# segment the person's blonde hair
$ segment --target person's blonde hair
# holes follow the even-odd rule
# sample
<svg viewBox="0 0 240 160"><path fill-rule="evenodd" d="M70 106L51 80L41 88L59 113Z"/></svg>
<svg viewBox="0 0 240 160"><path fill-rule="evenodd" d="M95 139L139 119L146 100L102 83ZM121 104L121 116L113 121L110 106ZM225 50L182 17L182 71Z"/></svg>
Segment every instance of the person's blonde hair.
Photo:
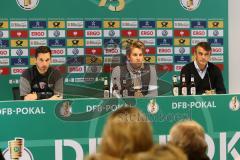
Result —
<svg viewBox="0 0 240 160"><path fill-rule="evenodd" d="M191 120L185 120L183 121L178 122L171 128L170 133L170 143L172 143L178 146L183 149L184 152L188 155L188 159L190 160L194 157L198 157L198 159L208 159L206 154L207 148L207 144L205 140L205 132L203 128L200 124L195 121Z"/></svg>
<svg viewBox="0 0 240 160"><path fill-rule="evenodd" d="M102 141L100 145L100 153L110 155L110 156L122 158L128 154L129 154L146 151L150 149L153 145L152 130L150 123L145 116L138 108L134 107L123 107L119 109L112 113L108 119L103 132Z"/></svg>
<svg viewBox="0 0 240 160"><path fill-rule="evenodd" d="M128 40L126 47L126 55L129 56L130 56L131 52L132 54L132 49L137 48L143 51L142 52L144 55L145 53L145 46L143 42L139 40Z"/></svg>

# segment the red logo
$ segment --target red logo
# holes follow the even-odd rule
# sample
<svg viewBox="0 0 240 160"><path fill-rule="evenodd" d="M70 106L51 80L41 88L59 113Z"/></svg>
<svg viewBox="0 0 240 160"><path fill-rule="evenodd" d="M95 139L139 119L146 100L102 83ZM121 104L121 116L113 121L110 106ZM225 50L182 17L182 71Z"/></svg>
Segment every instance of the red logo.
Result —
<svg viewBox="0 0 240 160"><path fill-rule="evenodd" d="M155 54L156 52L156 51L155 47L148 47L146 48L145 49L145 54Z"/></svg>
<svg viewBox="0 0 240 160"><path fill-rule="evenodd" d="M102 54L102 48L85 48L85 53L87 54L100 55Z"/></svg>
<svg viewBox="0 0 240 160"><path fill-rule="evenodd" d="M30 31L30 37L46 37L46 32L44 31Z"/></svg>
<svg viewBox="0 0 240 160"><path fill-rule="evenodd" d="M138 35L137 30L122 30L121 33L123 37L137 37Z"/></svg>
<svg viewBox="0 0 240 160"><path fill-rule="evenodd" d="M190 31L188 30L174 30L174 36L181 37L185 37L190 36Z"/></svg>
<svg viewBox="0 0 240 160"><path fill-rule="evenodd" d="M66 72L66 67L64 66L53 66L53 68L59 71L63 74L67 73Z"/></svg>
<svg viewBox="0 0 240 160"><path fill-rule="evenodd" d="M86 36L89 37L100 37L101 35L101 30L86 30L85 33L86 31Z"/></svg>
<svg viewBox="0 0 240 160"><path fill-rule="evenodd" d="M222 49L220 48L216 48L216 47L212 49L212 52L218 52L216 53L221 52L222 52Z"/></svg>
<svg viewBox="0 0 240 160"><path fill-rule="evenodd" d="M0 75L8 75L9 73L9 68L3 67L5 68L0 68Z"/></svg>
<svg viewBox="0 0 240 160"><path fill-rule="evenodd" d="M110 65L104 65L103 70L105 73L111 73L114 67Z"/></svg>
<svg viewBox="0 0 240 160"><path fill-rule="evenodd" d="M11 38L28 38L28 31L24 30L11 30L10 34L11 36Z"/></svg>
<svg viewBox="0 0 240 160"><path fill-rule="evenodd" d="M52 55L65 55L65 49L51 49L52 51Z"/></svg>
<svg viewBox="0 0 240 160"><path fill-rule="evenodd" d="M9 56L9 50L5 49L0 49L0 56Z"/></svg>
<svg viewBox="0 0 240 160"><path fill-rule="evenodd" d="M83 30L68 30L67 33L67 37L83 37L84 35L84 34Z"/></svg>
<svg viewBox="0 0 240 160"><path fill-rule="evenodd" d="M27 67L24 67L20 68L11 68L11 74L15 75L19 75L23 73L26 68Z"/></svg>
<svg viewBox="0 0 240 160"><path fill-rule="evenodd" d="M192 32L192 36L206 36L206 31L204 30L193 30Z"/></svg>
<svg viewBox="0 0 240 160"><path fill-rule="evenodd" d="M30 56L35 56L36 52L36 49L34 48L30 48Z"/></svg>
<svg viewBox="0 0 240 160"><path fill-rule="evenodd" d="M155 31L153 30L141 30L139 31L140 33L139 32L140 36L151 36L149 37L155 36Z"/></svg>
<svg viewBox="0 0 240 160"><path fill-rule="evenodd" d="M82 66L69 66L68 69L68 73L83 73L84 71L84 67Z"/></svg>
<svg viewBox="0 0 240 160"><path fill-rule="evenodd" d="M175 71L181 71L182 67L183 69L184 64L180 65L175 65L174 68L175 66Z"/></svg>
<svg viewBox="0 0 240 160"><path fill-rule="evenodd" d="M120 48L105 48L104 50L104 54L120 54Z"/></svg>
<svg viewBox="0 0 240 160"><path fill-rule="evenodd" d="M158 47L158 54L172 54L173 52L172 47Z"/></svg>
<svg viewBox="0 0 240 160"><path fill-rule="evenodd" d="M192 47L191 49L192 53L193 55L195 51L195 47Z"/></svg>
<svg viewBox="0 0 240 160"><path fill-rule="evenodd" d="M173 65L171 64L166 64L164 65L157 65L157 70L160 71L173 71Z"/></svg>
<svg viewBox="0 0 240 160"><path fill-rule="evenodd" d="M221 54L224 52L224 51L223 47L212 47L212 53Z"/></svg>

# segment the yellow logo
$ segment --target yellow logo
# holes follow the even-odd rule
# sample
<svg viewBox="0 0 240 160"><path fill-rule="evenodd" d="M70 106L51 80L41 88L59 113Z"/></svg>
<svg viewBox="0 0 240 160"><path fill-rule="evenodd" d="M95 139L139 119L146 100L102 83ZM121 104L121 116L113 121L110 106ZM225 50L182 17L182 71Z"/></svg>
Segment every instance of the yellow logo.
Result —
<svg viewBox="0 0 240 160"><path fill-rule="evenodd" d="M208 28L223 28L224 26L224 22L222 21L208 21Z"/></svg>
<svg viewBox="0 0 240 160"><path fill-rule="evenodd" d="M67 39L67 46L77 46L75 47L79 46L83 46L84 44L84 43L83 39Z"/></svg>
<svg viewBox="0 0 240 160"><path fill-rule="evenodd" d="M0 21L0 29L7 29L8 27L8 21Z"/></svg>
<svg viewBox="0 0 240 160"><path fill-rule="evenodd" d="M104 28L120 28L120 21L104 21Z"/></svg>
<svg viewBox="0 0 240 160"><path fill-rule="evenodd" d="M48 28L65 28L65 22L63 21L48 21Z"/></svg>
<svg viewBox="0 0 240 160"><path fill-rule="evenodd" d="M92 56L86 56L86 64L102 64L102 60L103 62L102 57Z"/></svg>
<svg viewBox="0 0 240 160"><path fill-rule="evenodd" d="M174 45L179 46L184 46L182 45L186 46L190 45L190 38L175 38L174 41Z"/></svg>
<svg viewBox="0 0 240 160"><path fill-rule="evenodd" d="M36 63L36 58L32 57L30 59L30 65L35 65Z"/></svg>
<svg viewBox="0 0 240 160"><path fill-rule="evenodd" d="M155 63L156 61L156 57L154 56L145 56L144 58L144 62L147 63Z"/></svg>
<svg viewBox="0 0 240 160"><path fill-rule="evenodd" d="M28 47L28 40L22 40L18 39L20 40L11 40L11 47Z"/></svg>
<svg viewBox="0 0 240 160"><path fill-rule="evenodd" d="M173 26L173 22L171 21L157 21L157 28L172 28Z"/></svg>

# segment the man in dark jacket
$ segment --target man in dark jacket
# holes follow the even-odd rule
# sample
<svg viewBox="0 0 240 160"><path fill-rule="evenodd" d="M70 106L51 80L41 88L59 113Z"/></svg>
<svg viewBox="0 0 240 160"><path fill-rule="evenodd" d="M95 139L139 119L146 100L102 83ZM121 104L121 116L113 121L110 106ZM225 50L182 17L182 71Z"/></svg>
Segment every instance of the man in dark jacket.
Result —
<svg viewBox="0 0 240 160"><path fill-rule="evenodd" d="M59 71L54 69L55 68L50 67L51 59L51 51L49 47L43 46L41 46L36 49L35 59L36 57L36 65L32 66L32 67L25 70L20 78L20 96L25 100L50 99L61 99L63 94L63 79Z"/></svg>
<svg viewBox="0 0 240 160"><path fill-rule="evenodd" d="M209 62L211 54L211 47L209 43L205 42L200 42L195 46L194 53L194 61L184 66L181 71L181 81L184 74L188 88L190 88L191 78L192 75L194 78L195 83L196 87L196 94L210 94L214 93L219 94L225 94L226 92L223 79L222 74L220 70L217 66L210 62Z"/></svg>

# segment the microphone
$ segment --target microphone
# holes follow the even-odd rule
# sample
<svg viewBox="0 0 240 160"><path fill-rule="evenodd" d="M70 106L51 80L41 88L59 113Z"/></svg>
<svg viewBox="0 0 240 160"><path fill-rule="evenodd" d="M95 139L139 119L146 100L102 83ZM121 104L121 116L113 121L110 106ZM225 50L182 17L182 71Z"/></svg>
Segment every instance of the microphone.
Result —
<svg viewBox="0 0 240 160"><path fill-rule="evenodd" d="M208 79L210 90L209 89L211 95L212 94L216 94L216 90L212 88L211 80L210 77L208 69L207 70ZM208 92L208 94L209 94L209 93Z"/></svg>
<svg viewBox="0 0 240 160"><path fill-rule="evenodd" d="M210 90L212 90L212 87L210 77L208 69L207 70L208 79Z"/></svg>

